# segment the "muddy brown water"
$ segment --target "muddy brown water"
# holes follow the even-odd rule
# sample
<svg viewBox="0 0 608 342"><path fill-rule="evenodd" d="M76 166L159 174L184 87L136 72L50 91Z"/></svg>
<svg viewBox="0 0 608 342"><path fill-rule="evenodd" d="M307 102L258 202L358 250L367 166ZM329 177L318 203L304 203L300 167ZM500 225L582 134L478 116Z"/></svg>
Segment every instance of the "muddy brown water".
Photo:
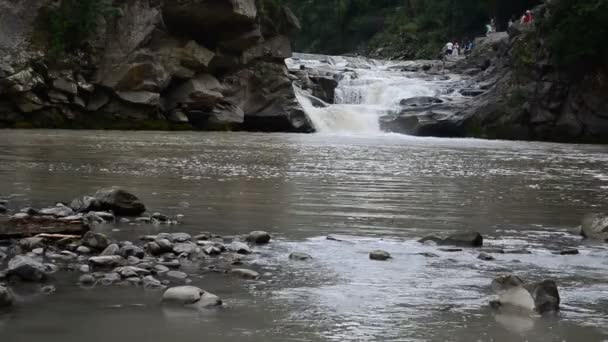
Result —
<svg viewBox="0 0 608 342"><path fill-rule="evenodd" d="M605 245L582 240L570 232L587 212L608 212L608 148L603 146L422 138L388 135L365 136L228 133L196 133L2 130L0 134L0 196L9 198L11 211L26 206L42 207L108 186L122 186L137 194L152 211L186 215L182 226L112 226L100 228L119 239L135 239L140 235L164 231L211 232L229 236L259 229L270 231L276 239L245 261L264 276L258 281L243 281L217 274L191 274L192 283L222 297L226 304L223 309L200 312L164 308L159 305L160 292L131 287L101 287L85 290L76 286L77 273L56 274L56 294L35 296L36 285L18 286L18 305L14 311L0 313L0 341L9 341L247 341L608 341L608 250ZM512 271L528 279L553 278L559 282L563 305L559 317L499 316L488 309L489 285L494 276ZM475 251L448 253L415 242L424 235L467 229L479 230L487 237L486 245L529 249L533 254L496 255L496 261L479 261ZM379 248L389 251L395 259L388 262L371 262L366 253ZM293 251L307 252L315 258L310 262L291 262L286 257ZM576 256L559 256L551 253L563 247L576 247L582 252ZM327 241L326 234L343 234L345 242ZM440 258L424 258L420 252L435 252Z"/></svg>

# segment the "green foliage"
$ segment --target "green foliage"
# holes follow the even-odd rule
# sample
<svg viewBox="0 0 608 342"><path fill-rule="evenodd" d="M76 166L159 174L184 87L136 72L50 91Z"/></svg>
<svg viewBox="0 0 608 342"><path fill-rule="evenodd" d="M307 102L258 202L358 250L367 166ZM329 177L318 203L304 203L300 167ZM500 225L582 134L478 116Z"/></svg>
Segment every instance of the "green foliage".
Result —
<svg viewBox="0 0 608 342"><path fill-rule="evenodd" d="M107 16L114 15L118 12L112 5L111 0L62 0L57 7L51 10L50 15L50 30L51 34L50 49L51 55L57 57L63 54L80 48L85 41L95 32L100 16Z"/></svg>
<svg viewBox="0 0 608 342"><path fill-rule="evenodd" d="M608 34L608 0L560 0L552 2L549 6L550 16L542 28L549 33L551 48L554 58L558 65L579 73L608 67L608 48L606 41Z"/></svg>
<svg viewBox="0 0 608 342"><path fill-rule="evenodd" d="M362 52L382 48L385 56L400 54L403 58L423 58L436 57L443 45L450 40L464 40L484 33L484 26L492 16L496 18L500 28L505 29L509 18L520 15L527 9L539 3L539 0L521 0L513 1L491 0L284 0L299 14L304 29L296 38L296 51L336 54L358 51Z"/></svg>

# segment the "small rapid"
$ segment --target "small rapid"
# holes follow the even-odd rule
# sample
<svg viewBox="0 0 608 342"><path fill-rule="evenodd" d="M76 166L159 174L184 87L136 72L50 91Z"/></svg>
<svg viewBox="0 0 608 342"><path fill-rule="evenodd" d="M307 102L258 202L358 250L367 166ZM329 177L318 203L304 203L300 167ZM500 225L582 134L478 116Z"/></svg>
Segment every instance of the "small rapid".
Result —
<svg viewBox="0 0 608 342"><path fill-rule="evenodd" d="M377 135L383 133L380 122L384 116L401 112L401 101L417 97L436 97L452 101L457 97L455 90L462 81L456 77L447 77L443 75L420 74L414 71L416 66L426 62L405 62L381 61L350 57L341 57L304 54L295 54L293 58L287 59L286 63L291 71L306 70L312 75L336 79L338 83L331 103L327 103L316 97L309 91L294 85L297 98L318 133L330 134L343 133L367 135Z"/></svg>

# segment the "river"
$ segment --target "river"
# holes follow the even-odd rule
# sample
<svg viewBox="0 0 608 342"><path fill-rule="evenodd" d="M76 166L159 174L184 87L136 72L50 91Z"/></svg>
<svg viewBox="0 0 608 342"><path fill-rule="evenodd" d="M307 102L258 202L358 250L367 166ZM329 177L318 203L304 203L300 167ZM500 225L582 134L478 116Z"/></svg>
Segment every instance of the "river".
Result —
<svg viewBox="0 0 608 342"><path fill-rule="evenodd" d="M246 260L263 275L259 281L244 281L213 273L193 274L192 283L223 298L225 308L200 312L181 311L160 307L160 292L120 286L85 289L74 283L78 275L58 274L56 294L40 295L34 285L16 288L19 303L15 311L0 313L0 339L9 342L32 341L64 342L77 341L204 341L600 341L608 339L608 246L583 240L572 232L587 212L608 212L608 147L600 146L411 137L381 132L365 124L370 117L352 119L359 123L348 125L352 113L376 117L388 107L372 95L355 103L338 103L321 110L336 113L335 119L311 115L321 132L317 134L265 134L243 133L5 130L0 132L0 197L10 197L10 210L28 206L40 207L109 186L121 186L138 195L151 211L186 215L180 226L107 226L100 229L120 240L163 231L197 233L205 230L224 235L242 234L259 229L271 232L275 240ZM558 317L510 316L495 314L489 307L491 279L504 273L516 273L529 280L556 278L562 298L562 310ZM416 241L428 234L442 234L459 230L477 230L486 236L486 245L510 249L528 249L532 254L499 254L494 261L478 261L476 251L444 252ZM368 260L369 251L379 248L389 251L395 259L385 263ZM315 258L309 264L287 260L293 251L307 252ZM432 80L410 93L414 97L444 86ZM580 249L580 255L562 256L551 253L567 246ZM344 242L327 240L327 234L341 234ZM425 258L423 251L438 254L438 258ZM341 89L356 85L342 82ZM402 95L391 95L389 103Z"/></svg>

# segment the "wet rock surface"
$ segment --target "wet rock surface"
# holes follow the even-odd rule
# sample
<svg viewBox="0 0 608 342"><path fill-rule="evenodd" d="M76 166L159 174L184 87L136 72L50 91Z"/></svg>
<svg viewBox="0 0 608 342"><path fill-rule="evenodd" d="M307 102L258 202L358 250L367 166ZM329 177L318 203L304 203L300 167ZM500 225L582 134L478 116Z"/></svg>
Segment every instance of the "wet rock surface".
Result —
<svg viewBox="0 0 608 342"><path fill-rule="evenodd" d="M45 40L53 23L43 19L55 5L52 0L42 0L29 7L9 1L2 4L4 11L12 15L0 17L0 23L10 37L0 41L0 47L3 57L0 73L0 127L131 129L182 129L308 132L313 128L296 100L283 60L293 54L287 34L300 27L289 9L277 11L273 20L265 17L255 1L234 0L169 2L140 0L112 3L113 10L122 15L99 18L97 27L89 38L89 48L67 53L59 64L54 62Z"/></svg>

